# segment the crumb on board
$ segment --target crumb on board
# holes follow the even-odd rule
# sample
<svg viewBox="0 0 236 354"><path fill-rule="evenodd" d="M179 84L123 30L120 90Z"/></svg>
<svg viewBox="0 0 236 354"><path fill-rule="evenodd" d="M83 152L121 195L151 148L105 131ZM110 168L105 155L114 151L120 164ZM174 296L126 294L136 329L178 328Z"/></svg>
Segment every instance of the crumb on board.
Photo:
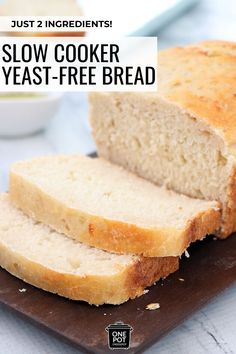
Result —
<svg viewBox="0 0 236 354"><path fill-rule="evenodd" d="M151 303L147 305L146 308L148 310L155 310L160 308L160 304L158 303Z"/></svg>
<svg viewBox="0 0 236 354"><path fill-rule="evenodd" d="M27 291L28 290L24 288L18 290L20 291L18 292L23 293Z"/></svg>
<svg viewBox="0 0 236 354"><path fill-rule="evenodd" d="M184 282L186 280L183 278L179 278L179 281Z"/></svg>
<svg viewBox="0 0 236 354"><path fill-rule="evenodd" d="M143 294L147 294L149 291L149 289L145 289L143 293Z"/></svg>
<svg viewBox="0 0 236 354"><path fill-rule="evenodd" d="M213 237L213 240L216 241L217 239L217 237Z"/></svg>
<svg viewBox="0 0 236 354"><path fill-rule="evenodd" d="M190 255L186 249L185 251L185 257L188 258L190 257Z"/></svg>

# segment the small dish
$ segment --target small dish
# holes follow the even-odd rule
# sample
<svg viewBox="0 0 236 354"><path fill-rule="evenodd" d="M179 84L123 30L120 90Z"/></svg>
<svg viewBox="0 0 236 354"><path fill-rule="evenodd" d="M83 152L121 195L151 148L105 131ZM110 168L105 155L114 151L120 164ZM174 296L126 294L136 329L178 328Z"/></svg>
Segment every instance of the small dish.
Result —
<svg viewBox="0 0 236 354"><path fill-rule="evenodd" d="M1 97L0 93L0 137L18 137L35 133L45 128L49 122L57 113L60 105L63 94L59 93L46 93L30 94L23 96L21 93L17 94L11 96L7 93L5 98L3 92Z"/></svg>

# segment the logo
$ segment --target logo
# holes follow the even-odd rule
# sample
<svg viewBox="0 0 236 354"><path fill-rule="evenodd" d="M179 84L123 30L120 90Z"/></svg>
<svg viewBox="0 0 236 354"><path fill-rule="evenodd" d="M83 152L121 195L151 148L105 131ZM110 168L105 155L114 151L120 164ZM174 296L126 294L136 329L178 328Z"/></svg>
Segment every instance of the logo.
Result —
<svg viewBox="0 0 236 354"><path fill-rule="evenodd" d="M130 325L126 324L125 324L121 321L119 321L112 324L105 328L108 333L108 344L110 349L129 349L131 340L131 333L133 329Z"/></svg>

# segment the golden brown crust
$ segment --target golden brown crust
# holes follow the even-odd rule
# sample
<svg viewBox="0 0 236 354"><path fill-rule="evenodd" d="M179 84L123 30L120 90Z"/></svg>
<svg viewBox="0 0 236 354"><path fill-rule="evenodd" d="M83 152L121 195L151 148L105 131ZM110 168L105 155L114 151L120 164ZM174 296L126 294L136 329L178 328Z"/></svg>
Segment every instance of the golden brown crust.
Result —
<svg viewBox="0 0 236 354"><path fill-rule="evenodd" d="M187 110L213 127L227 141L229 145L236 144L236 126L235 122L236 102L236 92L235 88L236 82L235 72L236 62L236 43L220 41L205 41L203 42L185 47L172 48L160 52L159 59L159 94L178 104L183 108Z"/></svg>
<svg viewBox="0 0 236 354"><path fill-rule="evenodd" d="M178 257L158 258L140 258L113 275L105 276L82 276L66 273L60 273L54 270L48 268L42 264L37 263L24 257L5 246L0 241L0 265L9 272L26 282L50 292L55 293L67 298L74 300L80 300L88 302L89 304L100 305L105 303L110 304L121 304L129 299L142 295L144 288L151 285L156 281L167 276L178 269Z"/></svg>
<svg viewBox="0 0 236 354"><path fill-rule="evenodd" d="M190 116L197 120L202 121L209 127L213 134L218 135L225 149L225 154L234 164L231 171L228 172L229 178L226 182L227 196L219 195L219 200L222 204L222 226L218 233L219 238L224 238L228 236L236 230L236 119L236 77L235 73L236 65L236 43L221 41L205 41L191 46L172 48L160 51L159 55L158 72L158 93L130 93L131 96L137 95L138 98L142 96L142 104L150 106L158 100L173 106L178 109L179 114L189 112ZM119 154L119 148L106 150L106 144L101 141L101 134L98 134L99 127L95 123L99 106L103 104L106 99L107 93L91 93L90 98L92 103L91 108L91 116L93 123L95 136L98 144L99 152L101 156L105 156L112 161L120 164L123 159L123 154ZM191 196L186 189L184 193L189 196ZM142 177L147 177L143 172ZM124 94L118 93L115 96ZM93 111L96 107L97 111Z"/></svg>
<svg viewBox="0 0 236 354"><path fill-rule="evenodd" d="M78 210L66 207L61 203L44 193L38 188L13 172L10 173L10 198L17 207L23 210L26 214L43 223L50 226L57 231L92 246L117 253L126 253L137 254L152 257L180 256L189 245L193 241L204 238L206 234L213 233L219 228L221 219L219 210L209 209L205 212L201 212L187 224L183 230L174 228L147 229L119 221L111 220L85 213Z"/></svg>
<svg viewBox="0 0 236 354"><path fill-rule="evenodd" d="M160 52L159 61L159 94L190 113L193 116L207 123L225 142L229 154L236 158L236 122L235 118L236 106L236 78L235 74L236 62L236 43L221 41L205 41L185 47L172 48ZM236 167L234 167L228 182L227 195L227 200L222 206L222 226L218 234L219 238L224 238L228 236L236 230ZM179 70L174 70L176 66Z"/></svg>
<svg viewBox="0 0 236 354"><path fill-rule="evenodd" d="M154 257L144 258L146 257L141 257L138 261L134 263L130 270L126 279L126 288L129 289L130 297L133 298L132 293L132 289L137 288L138 283L140 287L140 296L143 292L143 289L147 286L152 285L155 281L155 279L165 278L171 273L175 272L179 266L179 257L163 257L158 258Z"/></svg>
<svg viewBox="0 0 236 354"><path fill-rule="evenodd" d="M185 231L185 235L186 243L189 242L194 242L194 241L203 239L205 235L211 234L213 233L212 229L218 230L220 226L220 210L218 210L218 213L219 219L215 219L213 216L214 214L212 210L209 210L206 212L199 213L197 217L189 221L186 227Z"/></svg>
<svg viewBox="0 0 236 354"><path fill-rule="evenodd" d="M229 181L227 191L227 201L223 208L222 213L222 226L220 230L217 235L220 238L224 239L226 238L236 230L236 168L234 167L233 171L229 179Z"/></svg>

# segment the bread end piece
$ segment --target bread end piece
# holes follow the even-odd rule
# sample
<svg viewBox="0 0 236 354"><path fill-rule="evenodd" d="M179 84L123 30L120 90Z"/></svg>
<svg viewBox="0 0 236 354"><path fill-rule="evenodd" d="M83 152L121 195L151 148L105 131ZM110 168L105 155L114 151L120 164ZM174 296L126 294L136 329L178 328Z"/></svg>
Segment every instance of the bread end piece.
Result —
<svg viewBox="0 0 236 354"><path fill-rule="evenodd" d="M217 236L224 239L236 230L236 126L235 121L236 101L234 72L236 63L236 43L225 41L208 40L182 47L171 48L160 51L158 62L158 93L90 93L90 119L99 155L159 185L168 184L168 188L195 198L220 201L222 208L222 224ZM130 122L127 128L127 118Z"/></svg>

